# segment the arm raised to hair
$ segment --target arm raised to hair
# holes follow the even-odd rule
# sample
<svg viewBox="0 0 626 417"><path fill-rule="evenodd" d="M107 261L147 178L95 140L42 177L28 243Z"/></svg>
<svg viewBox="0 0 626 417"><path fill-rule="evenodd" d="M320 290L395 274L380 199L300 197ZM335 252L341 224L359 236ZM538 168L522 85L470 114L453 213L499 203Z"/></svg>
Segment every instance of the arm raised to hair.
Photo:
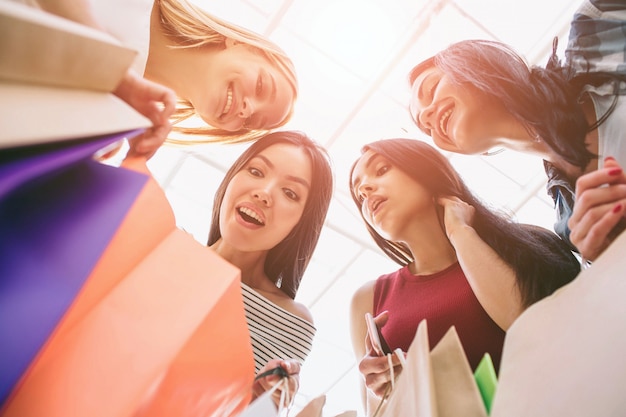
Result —
<svg viewBox="0 0 626 417"><path fill-rule="evenodd" d="M517 283L515 271L485 242L481 238L471 225L475 208L455 197L449 198L440 198L439 203L444 207L444 221L447 235L456 252L458 260L475 295L485 310L498 326L506 331L520 314L524 310L520 291Z"/></svg>

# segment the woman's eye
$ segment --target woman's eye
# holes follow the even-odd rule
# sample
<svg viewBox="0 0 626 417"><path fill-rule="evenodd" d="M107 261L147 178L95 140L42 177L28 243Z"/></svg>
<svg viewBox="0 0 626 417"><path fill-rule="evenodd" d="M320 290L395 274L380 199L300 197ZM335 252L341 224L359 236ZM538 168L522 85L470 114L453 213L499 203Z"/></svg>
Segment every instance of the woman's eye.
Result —
<svg viewBox="0 0 626 417"><path fill-rule="evenodd" d="M436 81L431 87L429 91L429 94L431 101L434 99L434 93L439 83L439 81Z"/></svg>
<svg viewBox="0 0 626 417"><path fill-rule="evenodd" d="M263 80L261 75L259 74L256 87L256 94L257 96L261 96L263 91Z"/></svg>
<svg viewBox="0 0 626 417"><path fill-rule="evenodd" d="M389 166L385 165L379 168L376 173L378 176L382 175L388 171L389 170Z"/></svg>
<svg viewBox="0 0 626 417"><path fill-rule="evenodd" d="M262 172L258 169L253 167L251 167L247 170L249 171L251 175L258 177L262 177L263 176Z"/></svg>
<svg viewBox="0 0 626 417"><path fill-rule="evenodd" d="M284 191L288 198L289 198L292 200L297 201L299 200L299 196L293 191L289 189L284 189Z"/></svg>

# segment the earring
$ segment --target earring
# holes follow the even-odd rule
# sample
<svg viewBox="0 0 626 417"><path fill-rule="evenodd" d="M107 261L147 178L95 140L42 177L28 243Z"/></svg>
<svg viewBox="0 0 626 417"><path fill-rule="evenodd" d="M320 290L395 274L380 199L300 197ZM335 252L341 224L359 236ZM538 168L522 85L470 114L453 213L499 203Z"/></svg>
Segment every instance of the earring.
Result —
<svg viewBox="0 0 626 417"><path fill-rule="evenodd" d="M481 155L484 156L493 156L501 153L506 150L504 149L506 148L499 148L492 152L492 151L483 152Z"/></svg>
<svg viewBox="0 0 626 417"><path fill-rule="evenodd" d="M277 288L281 288L282 284L282 276L280 277L276 280L275 284Z"/></svg>

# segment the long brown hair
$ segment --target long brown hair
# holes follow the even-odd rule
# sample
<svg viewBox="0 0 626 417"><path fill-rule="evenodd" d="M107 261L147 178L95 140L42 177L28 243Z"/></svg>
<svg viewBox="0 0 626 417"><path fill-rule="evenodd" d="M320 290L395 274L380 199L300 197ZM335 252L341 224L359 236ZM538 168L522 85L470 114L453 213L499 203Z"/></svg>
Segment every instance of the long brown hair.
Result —
<svg viewBox="0 0 626 417"><path fill-rule="evenodd" d="M546 68L530 65L508 45L499 42L486 40L465 40L453 44L417 65L409 73L408 81L411 86L419 74L429 67L436 67L448 76L457 85L470 84L501 103L506 109L530 131L536 132L548 146L569 163L584 169L595 155L586 149L585 138L590 128L579 101L581 89L570 84L567 72L552 67Z"/></svg>
<svg viewBox="0 0 626 417"><path fill-rule="evenodd" d="M302 278L316 246L325 220L333 191L333 180L330 162L326 151L302 132L292 131L277 131L264 136L250 146L235 162L227 172L215 195L211 223L207 245L210 246L222 236L219 226L219 214L226 190L233 177L246 166L249 161L269 146L279 143L285 143L294 145L306 152L311 161L313 175L308 197L300 220L284 240L269 251L265 264L265 272L270 279L276 282L280 279L281 283L280 289L287 295L294 299Z"/></svg>
<svg viewBox="0 0 626 417"><path fill-rule="evenodd" d="M425 142L412 139L387 139L370 143L363 148L363 153L369 150L384 157L389 163L409 176L427 190L435 198L446 196L457 197L475 208L475 213L472 225L482 240L498 253L501 259L514 269L524 305L527 306L551 293L558 288L574 279L580 270L580 264L567 245L552 231L533 225L517 223L508 216L487 206L468 189L461 177L443 154ZM410 249L405 244L387 240L378 234L364 219L368 231L376 243L390 259L403 266L412 262ZM362 203L354 189L350 187L351 195L360 212ZM350 173L350 184L352 179L355 162Z"/></svg>

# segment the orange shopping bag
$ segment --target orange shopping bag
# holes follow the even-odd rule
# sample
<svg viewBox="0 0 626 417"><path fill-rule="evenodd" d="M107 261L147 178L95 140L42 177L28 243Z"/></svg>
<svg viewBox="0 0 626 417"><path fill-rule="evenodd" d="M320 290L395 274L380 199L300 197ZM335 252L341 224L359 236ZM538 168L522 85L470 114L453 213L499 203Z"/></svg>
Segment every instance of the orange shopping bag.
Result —
<svg viewBox="0 0 626 417"><path fill-rule="evenodd" d="M165 195L151 177L70 308L7 400L2 411L3 416L47 416L51 417L92 416L114 417L147 415L206 416L235 416L248 404L254 373L252 353L240 289L239 270L174 226L174 218Z"/></svg>

